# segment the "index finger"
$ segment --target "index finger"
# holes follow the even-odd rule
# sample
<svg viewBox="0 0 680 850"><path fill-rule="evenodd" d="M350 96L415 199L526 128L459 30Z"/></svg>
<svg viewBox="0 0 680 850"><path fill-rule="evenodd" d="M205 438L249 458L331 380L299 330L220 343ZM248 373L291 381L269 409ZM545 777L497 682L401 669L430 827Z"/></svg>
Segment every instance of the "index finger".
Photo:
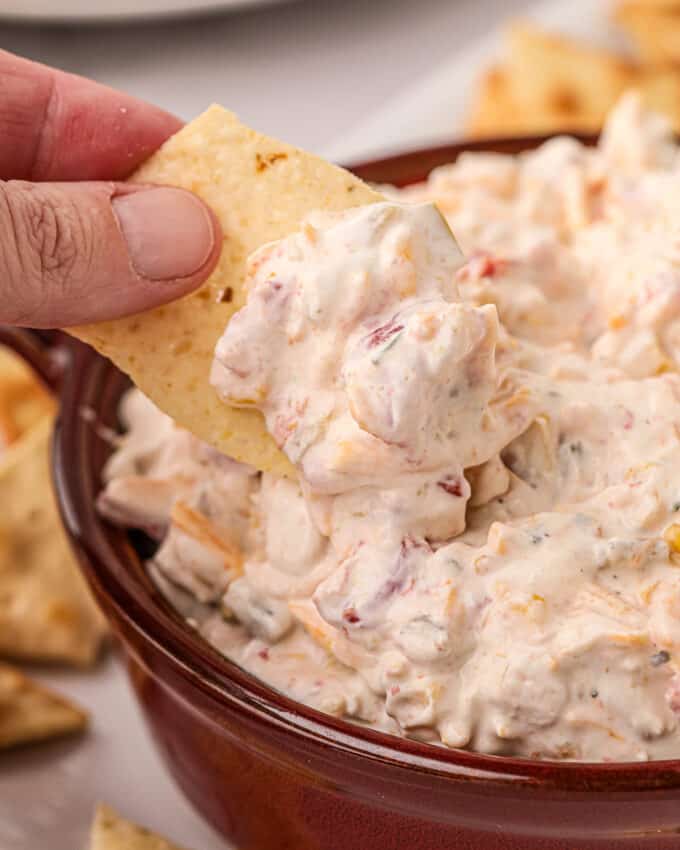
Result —
<svg viewBox="0 0 680 850"><path fill-rule="evenodd" d="M92 81L0 51L0 179L51 180L123 180L171 135L181 127L180 120L161 109Z"/></svg>

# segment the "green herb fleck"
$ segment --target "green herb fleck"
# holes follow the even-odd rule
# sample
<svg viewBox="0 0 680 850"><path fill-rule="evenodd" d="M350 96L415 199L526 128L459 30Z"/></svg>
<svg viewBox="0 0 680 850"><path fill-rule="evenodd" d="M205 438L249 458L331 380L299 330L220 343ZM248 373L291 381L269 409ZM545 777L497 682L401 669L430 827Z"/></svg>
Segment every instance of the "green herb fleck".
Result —
<svg viewBox="0 0 680 850"><path fill-rule="evenodd" d="M392 336L380 351L376 355L371 358L371 362L375 365L377 365L385 354L393 347L402 335L403 335L404 331L402 330Z"/></svg>

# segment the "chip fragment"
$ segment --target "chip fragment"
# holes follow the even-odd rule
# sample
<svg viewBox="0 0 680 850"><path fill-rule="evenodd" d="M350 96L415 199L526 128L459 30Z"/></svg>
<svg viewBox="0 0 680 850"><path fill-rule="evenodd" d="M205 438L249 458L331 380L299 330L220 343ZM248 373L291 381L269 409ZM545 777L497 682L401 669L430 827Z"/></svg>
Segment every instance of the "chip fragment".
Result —
<svg viewBox="0 0 680 850"><path fill-rule="evenodd" d="M8 446L43 418L54 411L55 403L47 391L39 382L29 367L16 355L0 345L0 451Z"/></svg>
<svg viewBox="0 0 680 850"><path fill-rule="evenodd" d="M76 733L84 730L88 722L87 714L68 701L34 682L9 665L0 663L0 749L33 743Z"/></svg>
<svg viewBox="0 0 680 850"><path fill-rule="evenodd" d="M630 88L638 90L645 106L666 115L676 129L680 131L680 71L676 65L639 62L612 51L544 30L529 23L518 22L509 27L505 35L506 49L504 59L482 73L471 107L467 127L470 136L485 137L573 132L595 133L601 129L608 113L623 93ZM676 16L677 31L680 36L680 16Z"/></svg>
<svg viewBox="0 0 680 850"><path fill-rule="evenodd" d="M0 634L0 656L31 662L65 663L83 667L92 664L97 658L107 631L104 621L79 570L63 530L51 487L49 467L49 443L53 422L53 416L47 416L8 448L0 457Z"/></svg>
<svg viewBox="0 0 680 850"><path fill-rule="evenodd" d="M149 830L125 820L106 804L100 804L97 809L91 832L89 850L181 850L181 848Z"/></svg>

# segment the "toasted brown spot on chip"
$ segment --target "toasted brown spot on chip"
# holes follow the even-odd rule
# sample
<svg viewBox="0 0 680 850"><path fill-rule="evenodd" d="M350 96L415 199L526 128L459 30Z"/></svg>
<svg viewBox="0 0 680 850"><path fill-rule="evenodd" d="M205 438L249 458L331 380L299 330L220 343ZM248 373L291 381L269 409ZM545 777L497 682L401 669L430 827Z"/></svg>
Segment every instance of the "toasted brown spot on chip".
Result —
<svg viewBox="0 0 680 850"><path fill-rule="evenodd" d="M192 347L192 343L190 339L184 339L177 342L171 344L172 350L176 355L180 355L188 353Z"/></svg>
<svg viewBox="0 0 680 850"><path fill-rule="evenodd" d="M258 152L256 155L256 169L258 172L262 172L280 160L287 159L287 153L272 153L263 155Z"/></svg>
<svg viewBox="0 0 680 850"><path fill-rule="evenodd" d="M559 112L564 113L568 115L573 114L578 114L580 107L580 100L577 93L565 89L555 91L552 97L552 107Z"/></svg>

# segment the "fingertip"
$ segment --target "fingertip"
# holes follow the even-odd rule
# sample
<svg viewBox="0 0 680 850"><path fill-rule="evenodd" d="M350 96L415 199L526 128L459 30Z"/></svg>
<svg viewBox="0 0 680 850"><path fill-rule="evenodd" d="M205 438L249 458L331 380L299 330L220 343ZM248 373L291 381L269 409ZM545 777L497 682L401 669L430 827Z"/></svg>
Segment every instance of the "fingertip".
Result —
<svg viewBox="0 0 680 850"><path fill-rule="evenodd" d="M48 113L40 128L40 141L35 155L30 180L125 180L168 139L182 127L182 123L175 115L124 93L65 72L55 71L53 75L53 92Z"/></svg>
<svg viewBox="0 0 680 850"><path fill-rule="evenodd" d="M40 181L59 180L124 180L161 145L181 128L182 121L167 111L93 81L28 60L0 49L0 177Z"/></svg>

